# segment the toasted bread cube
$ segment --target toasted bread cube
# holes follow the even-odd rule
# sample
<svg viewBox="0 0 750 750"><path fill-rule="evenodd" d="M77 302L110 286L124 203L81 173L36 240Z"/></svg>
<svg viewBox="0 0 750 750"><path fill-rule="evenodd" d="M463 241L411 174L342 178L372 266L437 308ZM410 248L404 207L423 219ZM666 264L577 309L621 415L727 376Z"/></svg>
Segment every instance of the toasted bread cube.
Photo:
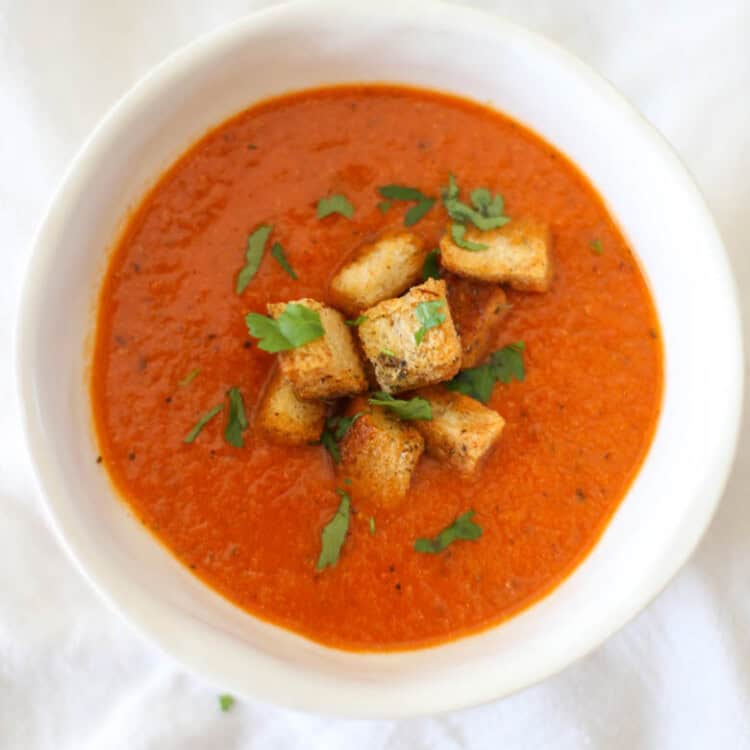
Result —
<svg viewBox="0 0 750 750"><path fill-rule="evenodd" d="M472 474L485 456L489 453L500 437L506 421L496 412L477 401L460 393L448 391L442 385L419 390L418 395L428 400L432 404L433 419L429 421L420 420L413 423L424 438L427 452L435 458L465 475Z"/></svg>
<svg viewBox="0 0 750 750"><path fill-rule="evenodd" d="M421 238L409 232L402 232L383 236L374 243L366 245L357 252L354 258L345 264L334 277L331 283L332 304L354 317L365 309L371 307L381 301L399 295L420 279L425 256L424 244Z"/></svg>
<svg viewBox="0 0 750 750"><path fill-rule="evenodd" d="M381 302L363 313L368 319L357 328L366 357L373 365L378 383L385 392L394 393L433 384L453 377L459 370L461 363L461 344L454 327L446 297L446 286L443 280L428 279L425 283L414 287L402 297ZM420 303L442 300L444 304L440 311L445 314L445 319L441 324L427 330L420 344L416 342L415 333L423 326L415 314Z"/></svg>
<svg viewBox="0 0 750 750"><path fill-rule="evenodd" d="M258 406L255 418L255 426L276 442L286 445L302 445L319 440L323 428L327 410L326 404L321 401L304 401L298 398L291 383L282 376L280 367L276 367L266 386Z"/></svg>
<svg viewBox="0 0 750 750"><path fill-rule="evenodd" d="M506 283L516 290L544 292L550 287L552 268L549 249L550 240L547 226L535 220L521 218L512 220L501 228L482 232L470 226L466 233L466 240L488 246L487 250L473 251L457 247L448 231L440 241L441 262L444 267L459 275L484 281Z"/></svg>
<svg viewBox="0 0 750 750"><path fill-rule="evenodd" d="M341 462L337 468L340 476L351 480L350 488L352 496L362 501L374 503L383 508L394 507L404 499L408 491L413 473L424 449L424 440L412 423L403 422L380 407L370 407L364 399L356 399L349 408L348 413L365 412L353 424L340 443Z"/></svg>
<svg viewBox="0 0 750 750"><path fill-rule="evenodd" d="M462 358L461 369L474 367L482 363L494 348L500 326L510 307L507 302L506 294L500 286L493 284L487 284L456 276L450 275L446 277L447 295L454 324L461 341L462 349Z"/></svg>
<svg viewBox="0 0 750 750"><path fill-rule="evenodd" d="M341 313L313 299L306 298L294 301L318 312L325 332L323 337L293 349L279 353L280 368L284 377L291 382L297 396L303 400L330 399L360 393L367 389L367 380L350 330L345 324ZM275 318L279 317L288 303L274 303L267 306L269 314Z"/></svg>

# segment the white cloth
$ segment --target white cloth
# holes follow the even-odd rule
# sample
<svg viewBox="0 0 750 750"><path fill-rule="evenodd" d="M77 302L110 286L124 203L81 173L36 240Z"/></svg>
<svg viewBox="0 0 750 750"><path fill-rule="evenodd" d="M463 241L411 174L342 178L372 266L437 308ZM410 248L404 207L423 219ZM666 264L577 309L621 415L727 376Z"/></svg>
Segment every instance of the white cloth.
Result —
<svg viewBox="0 0 750 750"><path fill-rule="evenodd" d="M12 372L12 339L15 311L32 233L64 169L86 135L114 101L154 64L194 37L268 3L233 0L107 0L0 0L0 459L0 748L11 750L222 748L472 748L654 748L660 750L703 748L750 748L750 435L745 422L739 456L719 512L697 554L664 593L642 615L593 654L552 679L501 702L435 718L406 721L347 721L301 714L242 700L226 715L218 710L216 690L189 674L135 634L100 602L59 547L34 488L21 438ZM475 3L551 36L609 77L675 145L703 188L728 246L744 297L750 293L750 6L749 0L565 0L483 0ZM705 342L707 367L723 366L711 358L711 341ZM663 247L679 263L680 247Z"/></svg>

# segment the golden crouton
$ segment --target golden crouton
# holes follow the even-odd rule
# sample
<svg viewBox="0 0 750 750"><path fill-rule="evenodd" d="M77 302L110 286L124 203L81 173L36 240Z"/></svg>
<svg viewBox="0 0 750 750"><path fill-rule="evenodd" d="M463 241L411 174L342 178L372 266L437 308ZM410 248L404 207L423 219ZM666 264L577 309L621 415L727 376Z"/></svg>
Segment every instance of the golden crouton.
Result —
<svg viewBox="0 0 750 750"><path fill-rule="evenodd" d="M409 232L402 232L383 236L375 242L360 249L352 260L348 262L337 272L331 283L332 304L353 316L383 300L399 295L420 279L425 256L423 239Z"/></svg>
<svg viewBox="0 0 750 750"><path fill-rule="evenodd" d="M430 421L417 421L413 423L425 439L427 452L440 461L445 463L465 475L471 474L500 438L505 422L501 416L472 398L459 393L449 391L441 386L420 390L417 394L431 402L434 419Z"/></svg>
<svg viewBox="0 0 750 750"><path fill-rule="evenodd" d="M428 279L425 283L414 287L402 297L383 301L363 313L368 319L357 328L366 357L373 365L378 383L385 392L394 393L432 384L451 378L458 372L461 364L461 344L454 327L446 297L446 286L443 280ZM427 328L416 315L423 309L422 303L440 302L444 303L435 311L445 319L433 327Z"/></svg>
<svg viewBox="0 0 750 750"><path fill-rule="evenodd" d="M364 399L356 399L346 412L365 411L353 424L340 443L341 462L337 468L340 476L351 480L350 490L353 498L361 501L374 503L381 507L393 507L402 501L408 492L412 475L424 449L424 439L411 423L403 422L380 407L369 407Z"/></svg>
<svg viewBox="0 0 750 750"><path fill-rule="evenodd" d="M534 219L514 219L501 228L483 232L471 227L467 229L465 239L470 242L486 245L488 249L476 251L463 249L455 244L449 231L442 238L440 244L442 266L459 275L484 281L506 283L516 290L543 292L549 288L552 269L549 251L549 233L546 226Z"/></svg>
<svg viewBox="0 0 750 750"><path fill-rule="evenodd" d="M362 392L367 389L367 380L350 329L345 325L343 316L337 311L310 298L293 301L318 313L325 333L323 337L296 348L279 353L279 361L282 374L292 385L297 396L302 400L331 399ZM267 306L269 314L275 318L279 317L288 303L274 303Z"/></svg>
<svg viewBox="0 0 750 750"><path fill-rule="evenodd" d="M318 440L323 429L327 407L323 401L303 401L298 398L290 382L283 377L280 367L276 367L264 391L257 409L255 420L256 427L277 442L288 445L302 445Z"/></svg>

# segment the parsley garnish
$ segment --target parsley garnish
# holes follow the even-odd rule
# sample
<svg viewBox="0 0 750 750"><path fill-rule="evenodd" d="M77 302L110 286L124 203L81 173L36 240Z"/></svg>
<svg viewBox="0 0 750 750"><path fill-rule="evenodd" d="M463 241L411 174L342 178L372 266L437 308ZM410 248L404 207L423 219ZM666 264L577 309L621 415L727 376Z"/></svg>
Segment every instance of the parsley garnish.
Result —
<svg viewBox="0 0 750 750"><path fill-rule="evenodd" d="M372 393L374 394L367 400L369 404L383 407L391 411L402 420L424 420L428 421L432 419L432 408L430 402L421 397L414 397L408 400L398 399L382 391Z"/></svg>
<svg viewBox="0 0 750 750"><path fill-rule="evenodd" d="M502 196L498 194L493 196L487 188L478 188L472 191L470 197L473 207L459 200L460 191L454 176L450 173L448 186L442 190L443 203L449 215L454 221L465 225L468 221L481 231L486 231L504 226L511 220L503 215L504 209L504 202Z"/></svg>
<svg viewBox="0 0 750 750"><path fill-rule="evenodd" d="M266 225L264 224L255 229L248 238L245 256L245 265L238 274L236 284L236 293L241 294L256 274L259 268L262 258L266 242L273 228L272 225Z"/></svg>
<svg viewBox="0 0 750 750"><path fill-rule="evenodd" d="M354 212L354 208L351 202L343 194L336 194L320 199L317 205L317 215L318 219L322 219L332 214L337 213L349 219L353 218Z"/></svg>
<svg viewBox="0 0 750 750"><path fill-rule="evenodd" d="M439 263L440 251L439 249L433 249L426 255L422 271L422 278L425 282L429 278L439 279L441 275Z"/></svg>
<svg viewBox="0 0 750 750"><path fill-rule="evenodd" d="M440 552L453 542L459 540L475 540L482 536L482 528L471 520L475 514L475 510L470 510L456 518L454 522L433 538L420 538L415 541L414 547L415 551L422 553L436 554Z"/></svg>
<svg viewBox="0 0 750 750"><path fill-rule="evenodd" d="M384 348L380 350L380 354L384 354L391 357L396 357L396 353L391 350L386 348Z"/></svg>
<svg viewBox="0 0 750 750"><path fill-rule="evenodd" d="M227 394L229 398L229 415L227 424L224 435L227 442L231 445L238 448L243 447L243 440L242 433L247 429L248 424L245 412L243 398L238 388L233 387L228 390Z"/></svg>
<svg viewBox="0 0 750 750"><path fill-rule="evenodd" d="M520 341L506 346L491 355L488 363L477 367L464 370L444 385L450 390L459 392L476 399L483 403L487 403L491 396L493 387L496 382L510 383L513 378L519 381L523 381L525 377L525 369L523 360L524 342Z"/></svg>
<svg viewBox="0 0 750 750"><path fill-rule="evenodd" d="M389 200L385 200L377 203L377 207L384 215L389 210L393 202Z"/></svg>
<svg viewBox="0 0 750 750"><path fill-rule="evenodd" d="M427 301L419 303L416 307L415 311L415 315L417 319L422 325L414 334L417 345L421 344L428 330L440 326L446 319L446 313L441 311L445 306L445 301L441 299L439 300Z"/></svg>
<svg viewBox="0 0 750 750"><path fill-rule="evenodd" d="M294 349L324 336L325 332L318 312L314 311L299 303L288 303L279 317L275 319L256 313L248 313L245 319L251 336L260 340L258 347L263 350L272 353Z"/></svg>
<svg viewBox="0 0 750 750"><path fill-rule="evenodd" d="M350 505L351 501L349 495L341 489L335 490L341 498L341 502L334 516L323 529L321 533L321 551L315 569L319 571L329 566L333 566L338 562L340 554L348 529L350 516Z"/></svg>
<svg viewBox="0 0 750 750"><path fill-rule="evenodd" d="M185 377L178 381L178 385L181 387L185 387L195 379L200 373L200 368L193 368Z"/></svg>
<svg viewBox="0 0 750 750"><path fill-rule="evenodd" d="M289 263L286 257L282 245L278 242L274 242L271 252L271 256L275 259L287 274L295 281L299 278Z"/></svg>
<svg viewBox="0 0 750 750"><path fill-rule="evenodd" d="M327 418L325 423L320 442L328 450L335 464L340 463L341 457L338 445L358 418L362 416L364 412L359 412L350 416L335 416Z"/></svg>
<svg viewBox="0 0 750 750"><path fill-rule="evenodd" d="M220 709L223 712L228 712L232 708L235 703L235 699L232 695L226 694L221 694L218 698Z"/></svg>
<svg viewBox="0 0 750 750"><path fill-rule="evenodd" d="M186 443L192 443L197 437L207 423L222 411L223 407L223 403L215 406L200 417L198 421L183 440Z"/></svg>
<svg viewBox="0 0 750 750"><path fill-rule="evenodd" d="M369 319L363 315L359 315L356 319L350 320L346 320L344 321L347 326L353 327L357 327L361 325Z"/></svg>
<svg viewBox="0 0 750 750"><path fill-rule="evenodd" d="M371 536L374 536L376 532L375 519L371 516L369 519L369 531Z"/></svg>
<svg viewBox="0 0 750 750"><path fill-rule="evenodd" d="M593 251L598 254L603 254L603 247L602 243L600 239L597 238L591 241L590 245Z"/></svg>
<svg viewBox="0 0 750 750"><path fill-rule="evenodd" d="M489 246L484 244L471 241L465 239L466 231L467 231L466 226L457 223L453 223L450 230L451 238L455 245L466 250L477 252L480 251L487 250Z"/></svg>
<svg viewBox="0 0 750 750"><path fill-rule="evenodd" d="M404 225L408 227L412 226L425 216L435 203L436 199L425 195L417 188L410 187L393 184L379 187L378 191L382 197L390 201L414 201L415 205L409 208L405 214ZM385 210L390 207L390 202Z"/></svg>

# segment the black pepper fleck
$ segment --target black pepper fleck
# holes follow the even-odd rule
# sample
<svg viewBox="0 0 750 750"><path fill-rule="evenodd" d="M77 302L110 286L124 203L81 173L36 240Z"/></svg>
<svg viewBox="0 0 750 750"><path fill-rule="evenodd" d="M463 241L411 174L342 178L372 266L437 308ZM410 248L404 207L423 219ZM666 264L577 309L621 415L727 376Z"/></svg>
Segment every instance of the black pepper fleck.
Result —
<svg viewBox="0 0 750 750"><path fill-rule="evenodd" d="M133 451L128 454L128 458L130 461L134 461L136 457L136 455Z"/></svg>
<svg viewBox="0 0 750 750"><path fill-rule="evenodd" d="M395 589L399 591L401 590L401 585L400 583L396 583L395 585Z"/></svg>
<svg viewBox="0 0 750 750"><path fill-rule="evenodd" d="M96 462L97 464L101 464L103 459L101 455L100 455L96 457Z"/></svg>
<svg viewBox="0 0 750 750"><path fill-rule="evenodd" d="M250 340L246 340L245 342L244 340L243 346L245 349L249 349L252 347L252 343Z"/></svg>
<svg viewBox="0 0 750 750"><path fill-rule="evenodd" d="M170 396L164 398L165 402L166 403L168 404L172 402L172 397Z"/></svg>
<svg viewBox="0 0 750 750"><path fill-rule="evenodd" d="M390 573L395 571L395 567L394 565L390 565L388 569Z"/></svg>
<svg viewBox="0 0 750 750"><path fill-rule="evenodd" d="M579 500L585 500L586 496L585 491L581 488L577 488L576 491L576 495Z"/></svg>

